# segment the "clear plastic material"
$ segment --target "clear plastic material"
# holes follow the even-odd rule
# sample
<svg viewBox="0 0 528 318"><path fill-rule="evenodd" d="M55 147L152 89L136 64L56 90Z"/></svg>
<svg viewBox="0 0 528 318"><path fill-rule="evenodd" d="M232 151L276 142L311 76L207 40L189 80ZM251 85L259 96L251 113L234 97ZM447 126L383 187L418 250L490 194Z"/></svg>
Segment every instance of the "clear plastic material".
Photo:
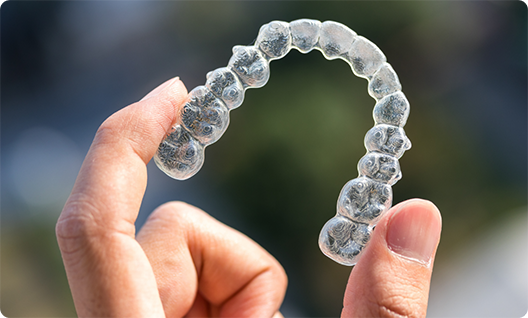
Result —
<svg viewBox="0 0 528 318"><path fill-rule="evenodd" d="M345 59L354 41L355 41L356 33L344 25L340 23L332 21L326 21L322 23L319 40L316 48L320 49L325 57L330 60L338 58Z"/></svg>
<svg viewBox="0 0 528 318"><path fill-rule="evenodd" d="M369 240L372 229L370 225L363 223L356 222L346 217L338 215L329 220L324 226L321 232L319 240L319 245L323 253L338 263L345 265L354 265L357 261L362 251Z"/></svg>
<svg viewBox="0 0 528 318"><path fill-rule="evenodd" d="M290 27L292 38L292 46L298 50L303 53L307 53L314 49L319 40L321 25L323 24L317 20L304 19L300 19L290 23Z"/></svg>
<svg viewBox="0 0 528 318"><path fill-rule="evenodd" d="M358 164L358 168L360 176L365 176L370 178L376 181L383 182L392 185L396 183L402 177L399 164L398 159L393 156L381 153L374 152L370 152L363 156L360 160Z"/></svg>
<svg viewBox="0 0 528 318"><path fill-rule="evenodd" d="M259 32L255 45L270 59L279 59L285 56L290 51L292 39L288 23L280 21L273 21L262 26Z"/></svg>
<svg viewBox="0 0 528 318"><path fill-rule="evenodd" d="M384 62L381 66L372 77L369 82L368 89L369 94L376 99L380 99L390 94L401 90L402 88L397 75L390 64Z"/></svg>
<svg viewBox="0 0 528 318"><path fill-rule="evenodd" d="M221 99L230 110L238 107L242 104L244 97L244 88L239 78L234 72L227 68L220 68L206 74L207 81L205 86L217 97Z"/></svg>
<svg viewBox="0 0 528 318"><path fill-rule="evenodd" d="M376 124L387 124L402 127L406 124L407 119L409 115L410 108L409 103L406 98L403 92L399 91L392 94L386 96L379 100L376 104L373 111L373 116Z"/></svg>
<svg viewBox="0 0 528 318"><path fill-rule="evenodd" d="M386 57L377 46L367 39L361 36L357 36L352 44L349 53L348 51L347 61L351 64L354 74L360 77L369 78L380 68L382 64L386 62Z"/></svg>
<svg viewBox="0 0 528 318"><path fill-rule="evenodd" d="M397 158L400 158L406 150L410 149L411 143L405 134L403 128L395 126L383 124L379 124L370 129L365 136L365 146L369 152L379 152L391 155Z"/></svg>
<svg viewBox="0 0 528 318"><path fill-rule="evenodd" d="M188 101L182 107L178 121L160 145L154 159L159 168L172 178L185 180L197 173L203 164L205 147L217 141L225 131L229 123L229 112L242 104L246 89L263 87L270 77L269 63L273 60L282 58L293 48L305 54L316 48L327 60L341 59L349 64L354 74L368 80L368 92L376 101L373 113L375 125L366 134L364 141L367 152L358 163L359 176L347 182L339 194L336 215L325 224L319 236L319 245L323 253L338 263L345 265L354 265L367 245L375 225L392 204L392 187L402 176L398 160L412 145L403 128L409 115L409 102L401 90L401 84L395 72L380 49L366 38L360 36L343 24L332 21L321 22L309 19L301 19L290 22L274 21L262 26L253 46L235 46L227 66L208 72L204 86L198 86L189 93Z"/></svg>
<svg viewBox="0 0 528 318"><path fill-rule="evenodd" d="M202 166L204 161L204 146L191 136L189 132L184 129L179 125L176 125L158 147L158 150L154 158L156 165L169 176L175 179L182 180L188 179L198 172Z"/></svg>
<svg viewBox="0 0 528 318"><path fill-rule="evenodd" d="M369 224L377 222L381 216L383 211L387 210L391 206L392 200L392 190L390 186L384 183L375 181L366 177L359 177L346 183L340 193L337 204L337 210L338 214L349 218L354 221Z"/></svg>
<svg viewBox="0 0 528 318"><path fill-rule="evenodd" d="M180 112L181 123L184 128L203 145L208 145L213 143L218 140L227 128L229 121L229 110L222 100L218 99L206 86L198 86L189 93L189 100L185 103Z"/></svg>
<svg viewBox="0 0 528 318"><path fill-rule="evenodd" d="M267 82L270 75L269 64L262 52L253 46L235 46L233 49L233 54L227 66L236 73L245 88L251 88L249 87L258 88L264 86Z"/></svg>

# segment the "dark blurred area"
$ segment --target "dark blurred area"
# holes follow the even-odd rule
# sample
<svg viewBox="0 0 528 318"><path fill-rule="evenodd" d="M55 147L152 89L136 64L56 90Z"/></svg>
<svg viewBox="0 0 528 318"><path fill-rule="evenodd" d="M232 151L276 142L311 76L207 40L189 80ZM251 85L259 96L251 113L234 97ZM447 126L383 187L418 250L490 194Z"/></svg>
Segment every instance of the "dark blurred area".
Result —
<svg viewBox="0 0 528 318"><path fill-rule="evenodd" d="M8 317L59 317L76 316L53 228L98 126L115 111L136 101L170 77L179 76L189 89L205 83L205 73L228 64L233 45L252 45L262 24L275 20L290 21L301 18L339 21L377 44L397 72L412 109L405 129L414 146L400 160L403 177L394 187L394 203L416 196L431 200L440 208L443 218L443 230L432 283L430 316L479 316L480 311L495 316L522 316L528 308L528 275L525 268L517 279L505 275L518 275L510 266L528 265L526 243L513 250L503 248L501 229L510 234L513 224L520 227L512 242L527 240L527 6L520 1L290 1L280 2L236 1L6 1L1 7L1 281L1 312ZM271 63L271 79L265 87L247 91L243 106L231 112L230 127L218 142L207 148L205 165L196 176L185 182L169 179L150 162L148 187L137 224L139 229L151 211L166 201L181 200L194 204L258 242L279 260L289 275L289 287L282 310L286 317L332 317L340 315L344 290L351 269L334 263L320 252L316 241L323 224L335 214L335 204L342 185L357 176L356 163L365 152L362 138L374 123L371 115L375 102L367 93L367 80L356 78L345 61L326 61L318 50L304 55L293 49L285 58ZM446 299L438 307L435 302L461 286L469 288L466 293L477 296L489 289L508 296L495 310L488 309L498 299L486 294L460 310ZM464 278L452 263L471 251L484 251L476 266L484 268L476 278L485 282L484 287ZM462 276L450 284L448 278ZM435 281L444 288L435 290Z"/></svg>

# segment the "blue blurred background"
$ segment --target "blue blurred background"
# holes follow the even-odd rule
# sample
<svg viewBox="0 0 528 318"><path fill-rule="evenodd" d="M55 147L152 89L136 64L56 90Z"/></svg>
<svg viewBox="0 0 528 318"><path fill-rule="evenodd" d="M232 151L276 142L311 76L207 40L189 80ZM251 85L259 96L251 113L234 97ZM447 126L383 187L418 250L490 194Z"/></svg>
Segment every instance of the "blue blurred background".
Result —
<svg viewBox="0 0 528 318"><path fill-rule="evenodd" d="M54 226L99 124L115 111L138 100L167 79L179 75L189 90L204 83L206 72L227 65L233 45L251 45L261 25L272 20L291 21L300 18L340 21L378 45L396 70L411 105L411 114L405 129L414 146L400 161L404 177L394 188L394 203L417 196L435 202L443 214L443 233L436 260L430 296L429 316L457 317L478 316L521 317L528 308L527 145L527 7L521 1L287 1L283 2L229 1L8 1L1 6L1 312L7 317L59 317L76 316L54 234ZM257 241L275 256L287 270L290 282L282 312L291 317L332 317L340 314L343 292L351 269L332 262L319 251L316 240L323 224L334 215L337 196L342 186L357 175L356 164L365 151L362 144L364 134L373 124L371 113L375 102L367 93L367 81L354 76L345 61L326 61L317 50L304 56L293 49L288 56L271 64L271 79L264 88L248 91L243 106L231 113L231 125L221 140L207 149L205 166L194 178L183 182L170 179L149 163L149 182L137 226L141 226L152 209L169 200L181 200L194 204Z"/></svg>

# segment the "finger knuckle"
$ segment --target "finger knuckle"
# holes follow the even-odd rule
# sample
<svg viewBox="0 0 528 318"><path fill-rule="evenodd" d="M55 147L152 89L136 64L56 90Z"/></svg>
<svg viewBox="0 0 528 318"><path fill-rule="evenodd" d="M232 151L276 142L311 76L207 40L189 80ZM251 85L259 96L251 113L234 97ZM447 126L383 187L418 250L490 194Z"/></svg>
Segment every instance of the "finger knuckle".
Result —
<svg viewBox="0 0 528 318"><path fill-rule="evenodd" d="M416 304L420 303L420 299L418 299L412 295L403 296L406 292L402 292L401 294L389 296L382 299L374 301L373 312L374 316L390 318L401 318L405 317L412 318L425 317L425 313L422 311L422 307Z"/></svg>
<svg viewBox="0 0 528 318"><path fill-rule="evenodd" d="M150 142L148 130L145 126L145 121L142 121L133 110L134 104L115 113L109 117L101 124L96 133L94 140L94 146L102 147L103 146L108 146L113 149L112 153L120 153L123 151L128 151L132 150L143 159L146 155L144 152L145 144Z"/></svg>
<svg viewBox="0 0 528 318"><path fill-rule="evenodd" d="M64 254L69 254L74 253L87 244L90 237L93 237L98 227L95 220L90 213L79 213L79 203L75 202L66 205L55 227L56 235L60 250ZM83 204L84 208L84 212L91 205Z"/></svg>
<svg viewBox="0 0 528 318"><path fill-rule="evenodd" d="M159 221L166 222L170 224L179 225L183 227L187 226L194 223L196 219L200 217L204 212L197 208L187 203L180 201L173 201L164 204L160 206L152 212L149 218L149 222L155 222Z"/></svg>
<svg viewBox="0 0 528 318"><path fill-rule="evenodd" d="M116 113L106 119L99 127L96 133L96 136L94 140L95 144L101 144L110 143L113 138L113 136L117 135L119 130L120 130L121 124L117 117L117 113Z"/></svg>
<svg viewBox="0 0 528 318"><path fill-rule="evenodd" d="M111 213L106 213L106 210L101 205L97 205L95 200L91 199L86 195L79 193L71 196L69 200L66 204L56 224L55 229L56 235L60 250L64 254L71 254L97 245L107 241L115 234L133 236L135 231L134 224L124 219L117 217Z"/></svg>

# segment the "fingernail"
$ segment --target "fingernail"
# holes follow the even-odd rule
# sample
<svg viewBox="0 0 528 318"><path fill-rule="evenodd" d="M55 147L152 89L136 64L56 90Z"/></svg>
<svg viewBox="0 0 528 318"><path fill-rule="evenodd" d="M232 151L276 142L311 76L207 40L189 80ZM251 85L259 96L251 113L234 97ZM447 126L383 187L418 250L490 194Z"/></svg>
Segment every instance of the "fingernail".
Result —
<svg viewBox="0 0 528 318"><path fill-rule="evenodd" d="M170 86L179 79L179 77L175 77L175 78L170 79L165 82L159 86L154 89L141 99L141 101L155 96L162 92L165 89Z"/></svg>
<svg viewBox="0 0 528 318"><path fill-rule="evenodd" d="M430 204L419 202L409 202L401 207L398 211L394 213L389 221L389 225L386 238L389 248L394 252L406 258L413 259L425 264L428 264L437 246L440 237L441 227L441 218L437 208Z"/></svg>

